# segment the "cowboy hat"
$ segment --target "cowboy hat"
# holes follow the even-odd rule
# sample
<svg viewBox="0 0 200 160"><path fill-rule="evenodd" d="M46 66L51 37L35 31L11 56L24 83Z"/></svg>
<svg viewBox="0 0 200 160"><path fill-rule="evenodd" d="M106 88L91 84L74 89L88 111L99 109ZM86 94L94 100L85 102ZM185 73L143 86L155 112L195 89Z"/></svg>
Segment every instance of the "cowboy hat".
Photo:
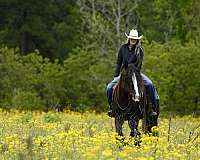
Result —
<svg viewBox="0 0 200 160"><path fill-rule="evenodd" d="M128 36L125 32L126 37L132 39L141 39L143 36L138 37L138 31L134 29L132 29L129 33L129 34Z"/></svg>

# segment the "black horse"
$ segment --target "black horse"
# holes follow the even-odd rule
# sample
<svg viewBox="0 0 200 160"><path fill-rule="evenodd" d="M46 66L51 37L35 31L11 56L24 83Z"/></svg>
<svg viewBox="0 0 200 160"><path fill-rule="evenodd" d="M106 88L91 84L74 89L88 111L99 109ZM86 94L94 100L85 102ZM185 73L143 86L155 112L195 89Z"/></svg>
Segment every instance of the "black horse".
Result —
<svg viewBox="0 0 200 160"><path fill-rule="evenodd" d="M143 118L143 128L144 132L148 133L151 132L151 127L155 125L155 123L151 121L149 114L148 95L147 97L146 91L140 72L133 64L124 64L122 68L119 82L115 85L113 89L112 102L112 106L115 119L115 125L116 131L118 135L123 136L122 127L124 121L128 120L128 123L131 130L130 135L131 137L135 137L139 135L138 128L138 126L139 120Z"/></svg>

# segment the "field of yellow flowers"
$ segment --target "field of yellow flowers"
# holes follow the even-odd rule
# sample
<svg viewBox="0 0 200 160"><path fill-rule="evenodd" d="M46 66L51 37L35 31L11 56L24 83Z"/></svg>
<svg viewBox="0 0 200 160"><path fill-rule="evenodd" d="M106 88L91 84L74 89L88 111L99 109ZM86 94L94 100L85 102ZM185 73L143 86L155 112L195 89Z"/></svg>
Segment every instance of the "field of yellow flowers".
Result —
<svg viewBox="0 0 200 160"><path fill-rule="evenodd" d="M54 112L42 113L44 112L27 112L11 111L9 112L0 110L0 159L56 159L70 159L74 160L83 159L89 160L102 159L109 159L126 160L130 159L143 160L147 159L150 160L177 160L181 160L185 159L196 160L200 160L200 117L193 118L192 116L165 118L161 116L159 119L159 126L153 129L156 136L142 134L141 141L142 139L141 146L135 146L133 140L129 138L129 129L127 123L124 124L125 141L126 145L123 144L116 140L116 136L114 125L114 120L110 118L104 113L100 114L90 113L79 113L67 111L62 113ZM141 129L141 124L138 128Z"/></svg>

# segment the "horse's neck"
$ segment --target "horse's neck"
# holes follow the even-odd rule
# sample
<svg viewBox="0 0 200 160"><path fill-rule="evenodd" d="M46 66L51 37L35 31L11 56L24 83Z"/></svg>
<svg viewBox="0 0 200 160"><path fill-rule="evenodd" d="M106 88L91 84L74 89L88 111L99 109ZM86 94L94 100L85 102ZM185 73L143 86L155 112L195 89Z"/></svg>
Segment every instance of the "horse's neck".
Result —
<svg viewBox="0 0 200 160"><path fill-rule="evenodd" d="M128 92L126 91L125 90L123 87L124 86L119 84L117 88L118 90L118 100L121 102L123 102L127 100L128 102Z"/></svg>

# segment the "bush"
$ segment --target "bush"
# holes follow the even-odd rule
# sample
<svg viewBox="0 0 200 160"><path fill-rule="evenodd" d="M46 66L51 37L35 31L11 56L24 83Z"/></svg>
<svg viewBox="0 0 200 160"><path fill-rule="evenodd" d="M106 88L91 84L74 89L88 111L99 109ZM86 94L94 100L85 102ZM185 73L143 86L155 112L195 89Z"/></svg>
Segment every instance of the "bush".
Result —
<svg viewBox="0 0 200 160"><path fill-rule="evenodd" d="M66 59L64 63L65 76L65 86L66 90L67 100L72 107L71 108L78 110L85 110L89 109L93 110L100 111L107 109L106 90L106 84L110 81L111 81L113 73L113 67L111 67L110 62L110 57L106 57L105 54L102 58L99 54L86 50L84 50L76 49L71 55L68 59Z"/></svg>
<svg viewBox="0 0 200 160"><path fill-rule="evenodd" d="M47 59L40 56L38 52L31 53L25 56L21 56L18 50L5 48L1 48L0 51L0 105L9 108L15 108L28 110L39 109L46 110L58 108L59 109L69 105L71 109L81 111L90 110L103 111L107 110L106 85L113 79L113 75L115 68L116 59L115 52L109 51L105 54L100 54L99 51L94 52L88 49L82 49L78 48L73 50L68 58L63 63L63 65L59 64L58 61L51 62ZM200 51L199 47L191 42L184 46L177 42L170 42L162 45L154 42L142 44L145 50L145 54L143 66L143 72L151 79L158 90L160 97L161 109L173 110L185 113L200 109L199 100L200 93L199 88L200 76L199 67Z"/></svg>
<svg viewBox="0 0 200 160"><path fill-rule="evenodd" d="M39 96L38 97L36 93L32 92L24 92L19 90L17 92L16 90L16 94L13 97L11 106L15 107L16 109L23 110L40 110L44 109L44 100L43 102Z"/></svg>
<svg viewBox="0 0 200 160"><path fill-rule="evenodd" d="M63 79L62 75L63 73L61 65L58 64L58 61L50 62L49 59L41 57L38 52L31 53L25 56L21 56L18 50L14 49L9 49L5 47L5 48L0 49L0 76L2 77L0 80L0 105L8 108L12 108L35 109L42 109L46 108L47 109L51 107L57 106L65 103L65 94L63 86Z"/></svg>

